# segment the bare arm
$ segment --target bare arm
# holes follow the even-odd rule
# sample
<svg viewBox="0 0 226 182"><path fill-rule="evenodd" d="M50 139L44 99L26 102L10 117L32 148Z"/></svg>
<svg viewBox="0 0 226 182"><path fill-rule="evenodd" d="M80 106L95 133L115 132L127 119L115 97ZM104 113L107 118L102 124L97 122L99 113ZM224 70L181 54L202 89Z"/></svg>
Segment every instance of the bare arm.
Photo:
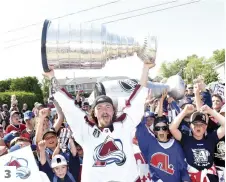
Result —
<svg viewBox="0 0 226 182"><path fill-rule="evenodd" d="M40 154L39 152L40 156L40 160L39 158L41 165L44 165L46 162L46 156L45 151L46 145L44 140L43 140L38 143Z"/></svg>
<svg viewBox="0 0 226 182"><path fill-rule="evenodd" d="M61 108L58 103L54 100L53 102L55 106L58 116L58 118L56 122L54 123L53 128L54 128L56 132L58 132L64 120L64 115Z"/></svg>
<svg viewBox="0 0 226 182"><path fill-rule="evenodd" d="M76 156L77 155L77 151L76 147L72 138L69 139L70 150L73 156Z"/></svg>
<svg viewBox="0 0 226 182"><path fill-rule="evenodd" d="M36 131L35 137L36 141L36 145L37 144L42 140L43 133L44 135L43 131L43 127L45 118L49 115L49 111L50 112L48 108L45 108L39 111L39 117L37 118L38 120Z"/></svg>
<svg viewBox="0 0 226 182"><path fill-rule="evenodd" d="M217 130L217 134L219 139L223 138L225 135L225 117L221 115L221 114L214 110L209 107L210 106L204 105L205 106L201 107L200 111L206 113L210 114L212 116L219 122L220 126Z"/></svg>
<svg viewBox="0 0 226 182"><path fill-rule="evenodd" d="M141 120L142 115L143 117L144 111L144 106L146 97L148 93L148 88L146 88L147 84L148 78L149 69L155 66L154 65L154 64L144 64L139 86L138 84L135 89L129 98L126 103L126 107L123 111L131 118L132 122L128 121L128 125L129 131L131 128L129 127L136 127L139 123Z"/></svg>
<svg viewBox="0 0 226 182"><path fill-rule="evenodd" d="M167 91L164 91L161 97L158 102L158 117L161 117L163 114L163 105L164 99L165 99L167 95Z"/></svg>
<svg viewBox="0 0 226 182"><path fill-rule="evenodd" d="M44 118L42 118L38 117L36 121L37 122L37 126L35 136L35 140L37 141L35 141L37 145L42 139L43 133L43 128Z"/></svg>
<svg viewBox="0 0 226 182"><path fill-rule="evenodd" d="M194 112L195 109L193 105L187 104L189 105L186 105L184 109L183 108L182 112L179 113L170 125L169 128L171 133L174 137L176 140L180 141L182 137L181 131L178 128L181 122L186 115L190 113Z"/></svg>
<svg viewBox="0 0 226 182"><path fill-rule="evenodd" d="M144 87L147 87L148 78L149 70L151 67L148 65L144 64L142 73L140 81L140 85ZM154 66L153 64L152 68Z"/></svg>
<svg viewBox="0 0 226 182"><path fill-rule="evenodd" d="M58 154L60 153L60 142L58 142L57 146L54 151L52 157L53 157Z"/></svg>
<svg viewBox="0 0 226 182"><path fill-rule="evenodd" d="M200 83L198 83L194 85L194 89L195 101L197 109L197 110L201 110L199 109L201 108L203 104L202 103L201 96L200 95L201 87Z"/></svg>

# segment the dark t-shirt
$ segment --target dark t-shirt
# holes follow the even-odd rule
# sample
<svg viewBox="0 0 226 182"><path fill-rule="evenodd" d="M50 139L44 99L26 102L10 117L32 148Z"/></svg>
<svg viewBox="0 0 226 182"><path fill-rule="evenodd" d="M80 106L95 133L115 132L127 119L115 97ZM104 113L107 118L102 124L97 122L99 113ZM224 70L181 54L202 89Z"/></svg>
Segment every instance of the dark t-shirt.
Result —
<svg viewBox="0 0 226 182"><path fill-rule="evenodd" d="M214 161L214 152L216 144L219 140L216 131L209 133L201 140L196 140L193 136L189 136L185 134L182 134L182 136L181 143L184 151L185 157L187 161L188 164L200 171L206 168L207 169L208 169L213 165Z"/></svg>
<svg viewBox="0 0 226 182"><path fill-rule="evenodd" d="M225 167L225 137L224 137L218 141L215 147L214 158L214 162L216 166ZM212 130L217 130L220 126L218 124L211 120L211 117L209 120L208 129L207 127L207 132L210 133L214 131Z"/></svg>

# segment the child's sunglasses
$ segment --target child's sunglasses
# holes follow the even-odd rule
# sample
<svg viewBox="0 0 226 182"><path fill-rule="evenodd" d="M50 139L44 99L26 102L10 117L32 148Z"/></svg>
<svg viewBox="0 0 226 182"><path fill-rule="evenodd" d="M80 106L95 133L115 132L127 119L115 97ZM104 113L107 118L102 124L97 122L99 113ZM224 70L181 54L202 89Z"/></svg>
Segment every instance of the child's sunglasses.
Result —
<svg viewBox="0 0 226 182"><path fill-rule="evenodd" d="M155 128L154 126L154 131L160 131L162 128L163 131L167 131L168 130L168 126L156 126Z"/></svg>

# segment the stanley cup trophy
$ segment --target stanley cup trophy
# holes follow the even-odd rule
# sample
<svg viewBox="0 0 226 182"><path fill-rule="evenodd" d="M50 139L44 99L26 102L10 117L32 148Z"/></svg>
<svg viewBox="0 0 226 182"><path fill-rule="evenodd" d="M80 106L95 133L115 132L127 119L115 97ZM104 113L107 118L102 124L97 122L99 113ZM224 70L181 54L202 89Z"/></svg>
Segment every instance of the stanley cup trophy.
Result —
<svg viewBox="0 0 226 182"><path fill-rule="evenodd" d="M59 23L50 22L49 20L45 20L42 31L41 46L41 51L43 70L48 73L49 69L48 66L54 66L55 69L100 69L104 67L107 61L116 59L116 58L132 56L136 53L139 58L144 61L155 62L157 46L156 37L152 37L150 36L146 37L142 45L139 44L134 38L130 37L121 36L114 34L108 33L104 25L97 26L90 24L82 24L78 25L70 24L63 26Z"/></svg>
<svg viewBox="0 0 226 182"><path fill-rule="evenodd" d="M151 63L154 63L156 58L157 44L156 37L147 36L142 44L139 44L133 37L127 37L109 33L104 26L95 26L92 24L84 24L76 25L70 24L62 25L59 23L52 23L48 20L45 20L42 31L41 46L41 50L43 70L48 73L49 69L49 66L54 66L55 69L100 69L104 67L107 61L134 55L134 52L143 61ZM126 83L122 84L124 81L116 80L118 81L113 81L105 82L101 87L100 83L96 83L94 90L95 94L91 94L94 98L99 95L108 95L116 98L121 97L127 98L131 93L132 89L126 89L124 85L132 85L132 88L138 83L127 79ZM185 89L183 80L179 75L175 75L169 78L167 84L156 83L148 82L148 88L151 89L154 97L160 97L164 90L167 90L169 95L171 95L174 99L178 100L183 97Z"/></svg>

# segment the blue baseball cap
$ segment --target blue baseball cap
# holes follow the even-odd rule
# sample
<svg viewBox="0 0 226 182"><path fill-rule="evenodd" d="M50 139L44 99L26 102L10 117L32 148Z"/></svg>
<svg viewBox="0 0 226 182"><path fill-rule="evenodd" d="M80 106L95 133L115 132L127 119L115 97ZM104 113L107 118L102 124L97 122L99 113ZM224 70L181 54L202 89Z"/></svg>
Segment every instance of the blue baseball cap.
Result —
<svg viewBox="0 0 226 182"><path fill-rule="evenodd" d="M16 133L12 132L7 134L6 134L3 139L3 140L5 144L9 143L16 137L18 137L18 134L15 132Z"/></svg>
<svg viewBox="0 0 226 182"><path fill-rule="evenodd" d="M24 114L24 119L25 121L28 120L32 119L34 117L34 113L31 111L26 111Z"/></svg>
<svg viewBox="0 0 226 182"><path fill-rule="evenodd" d="M146 111L144 115L144 117L147 117L145 118L150 117L156 118L155 117L155 113L150 111Z"/></svg>

